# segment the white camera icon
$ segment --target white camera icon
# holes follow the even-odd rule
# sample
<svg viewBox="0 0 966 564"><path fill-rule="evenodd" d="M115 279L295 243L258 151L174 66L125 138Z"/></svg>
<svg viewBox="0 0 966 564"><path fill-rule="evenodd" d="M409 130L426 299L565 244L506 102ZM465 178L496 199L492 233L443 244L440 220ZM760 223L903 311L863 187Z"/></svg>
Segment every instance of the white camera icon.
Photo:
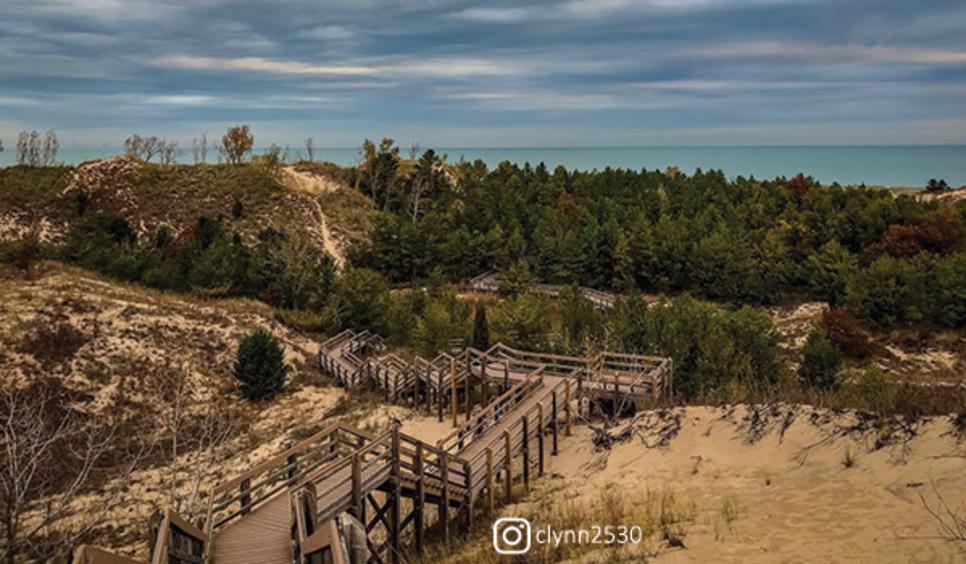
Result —
<svg viewBox="0 0 966 564"><path fill-rule="evenodd" d="M520 555L528 553L531 547L531 524L526 518L498 518L493 525L493 545L496 552L502 555Z"/></svg>

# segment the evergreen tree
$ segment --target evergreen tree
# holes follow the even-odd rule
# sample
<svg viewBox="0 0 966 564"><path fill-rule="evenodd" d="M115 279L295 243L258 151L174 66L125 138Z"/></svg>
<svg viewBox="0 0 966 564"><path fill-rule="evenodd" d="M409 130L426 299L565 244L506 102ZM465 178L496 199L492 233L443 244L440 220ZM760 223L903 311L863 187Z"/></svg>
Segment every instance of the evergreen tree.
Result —
<svg viewBox="0 0 966 564"><path fill-rule="evenodd" d="M284 386L288 369L284 363L283 350L277 339L266 330L259 328L252 332L242 340L238 348L234 369L235 376L241 383L241 394L250 401L257 401L273 398Z"/></svg>

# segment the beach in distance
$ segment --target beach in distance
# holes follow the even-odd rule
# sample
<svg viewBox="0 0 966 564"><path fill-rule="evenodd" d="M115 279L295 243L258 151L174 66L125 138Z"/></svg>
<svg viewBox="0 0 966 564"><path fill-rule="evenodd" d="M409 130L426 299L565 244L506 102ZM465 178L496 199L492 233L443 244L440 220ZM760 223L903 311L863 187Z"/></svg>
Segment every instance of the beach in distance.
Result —
<svg viewBox="0 0 966 564"><path fill-rule="evenodd" d="M579 170L618 168L663 170L674 165L689 174L698 168L723 170L731 179L739 175L767 179L783 176L791 177L803 171L822 183L861 184L895 187L922 187L931 178L943 178L952 187L966 186L966 145L920 145L826 146L661 146L615 147L435 148L438 153L448 155L450 162L481 159L491 168L503 161L536 164L542 162L552 169L558 165ZM123 148L103 146L77 146L64 143L58 159L66 165L123 154ZM318 148L314 160L327 161L344 166L360 162L359 148ZM180 150L179 163L192 163L190 143L185 143ZM0 152L0 167L14 164L15 150ZM294 143L288 153L290 161L302 158L300 143Z"/></svg>

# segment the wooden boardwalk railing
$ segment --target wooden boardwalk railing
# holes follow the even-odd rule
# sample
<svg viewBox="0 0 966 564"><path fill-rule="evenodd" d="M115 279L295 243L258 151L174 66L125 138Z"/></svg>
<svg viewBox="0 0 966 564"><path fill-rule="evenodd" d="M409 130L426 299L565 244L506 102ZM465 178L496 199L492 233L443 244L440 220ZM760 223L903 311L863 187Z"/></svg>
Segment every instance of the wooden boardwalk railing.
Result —
<svg viewBox="0 0 966 564"><path fill-rule="evenodd" d="M500 290L501 282L499 273L486 272L469 280L469 287L476 292L496 293ZM599 309L610 309L614 307L617 301L617 295L587 287L579 287L580 292ZM536 284L531 288L535 291L553 297L558 297L569 286L550 284Z"/></svg>

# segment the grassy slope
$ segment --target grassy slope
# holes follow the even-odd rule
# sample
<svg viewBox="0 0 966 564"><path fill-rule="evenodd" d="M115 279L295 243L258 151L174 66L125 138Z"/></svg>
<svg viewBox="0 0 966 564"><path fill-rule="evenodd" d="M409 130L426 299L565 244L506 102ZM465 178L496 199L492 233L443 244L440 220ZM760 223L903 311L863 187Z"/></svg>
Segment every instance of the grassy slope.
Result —
<svg viewBox="0 0 966 564"><path fill-rule="evenodd" d="M226 218L230 228L251 241L260 230L270 226L301 229L316 239L320 238L320 221L316 200L322 205L323 213L330 215L329 226L345 240L358 241L365 237L372 222L369 200L356 193L341 190L319 196L289 189L264 169L254 165L182 165L166 166L131 162L125 159L114 159L70 167L11 167L0 170L0 240L18 238L31 230L41 230L44 240L59 241L77 216L78 201L82 196L88 199L90 210L117 213L127 218L141 236L150 237L163 225L176 233L192 225L200 215ZM317 165L306 172L333 177L337 174L331 166ZM241 217L234 217L235 207L240 203Z"/></svg>

